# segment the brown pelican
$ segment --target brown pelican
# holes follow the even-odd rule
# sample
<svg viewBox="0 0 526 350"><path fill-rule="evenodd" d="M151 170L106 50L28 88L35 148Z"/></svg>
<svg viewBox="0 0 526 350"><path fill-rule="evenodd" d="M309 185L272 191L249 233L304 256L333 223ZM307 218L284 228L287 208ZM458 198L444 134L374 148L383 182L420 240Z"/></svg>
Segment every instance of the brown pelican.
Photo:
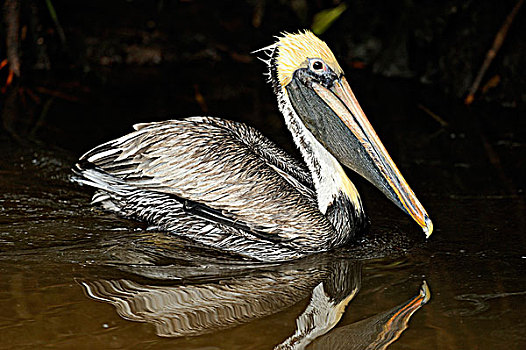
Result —
<svg viewBox="0 0 526 350"><path fill-rule="evenodd" d="M277 261L294 259L340 246L351 241L364 226L366 221L360 197L356 189L343 170L341 163L366 178L420 225L429 237L433 226L426 212L388 154L360 107L335 57L326 44L309 31L296 34L284 34L273 44L258 51L267 53L268 77L272 84L287 126L303 158L303 162L297 161L253 128L243 124L211 117L198 117L135 125L134 132L103 144L84 154L75 167L75 181L97 188L92 202L121 215L146 221L154 227L214 248L263 261Z"/></svg>

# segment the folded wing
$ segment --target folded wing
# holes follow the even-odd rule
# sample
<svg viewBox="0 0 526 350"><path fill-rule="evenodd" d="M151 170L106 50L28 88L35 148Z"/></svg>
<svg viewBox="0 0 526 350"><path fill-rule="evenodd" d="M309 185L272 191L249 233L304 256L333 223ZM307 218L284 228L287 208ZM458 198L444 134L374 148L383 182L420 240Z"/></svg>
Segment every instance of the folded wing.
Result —
<svg viewBox="0 0 526 350"><path fill-rule="evenodd" d="M181 221L184 213L210 224L231 228L242 236L255 240L266 240L296 249L301 248L318 250L328 248L329 237L334 231L329 221L319 212L310 174L305 166L291 157L254 129L243 124L209 117L194 117L186 119L136 125L134 132L99 146L82 156L76 168L77 181L99 188L93 200L125 216L139 218L171 231L178 231L177 220ZM174 232L182 236L186 232ZM168 222L170 216L175 218Z"/></svg>

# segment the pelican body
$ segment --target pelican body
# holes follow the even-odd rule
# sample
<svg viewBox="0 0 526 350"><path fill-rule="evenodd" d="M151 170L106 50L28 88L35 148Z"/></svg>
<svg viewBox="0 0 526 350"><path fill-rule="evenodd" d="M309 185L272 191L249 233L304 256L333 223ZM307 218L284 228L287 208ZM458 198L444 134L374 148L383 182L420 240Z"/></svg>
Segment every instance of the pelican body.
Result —
<svg viewBox="0 0 526 350"><path fill-rule="evenodd" d="M120 215L145 221L154 227L211 247L261 261L279 261L295 259L343 245L351 241L367 222L359 194L343 169L342 164L370 181L422 227L428 237L432 231L432 224L426 212L388 154L359 105L340 67L328 46L309 31L295 34L282 34L274 44L259 50L267 55L268 77L277 96L279 108L302 156L302 161L296 160L256 130L244 124L211 117L197 117L134 125L134 132L103 144L84 154L74 168L76 182L97 188L92 202Z"/></svg>

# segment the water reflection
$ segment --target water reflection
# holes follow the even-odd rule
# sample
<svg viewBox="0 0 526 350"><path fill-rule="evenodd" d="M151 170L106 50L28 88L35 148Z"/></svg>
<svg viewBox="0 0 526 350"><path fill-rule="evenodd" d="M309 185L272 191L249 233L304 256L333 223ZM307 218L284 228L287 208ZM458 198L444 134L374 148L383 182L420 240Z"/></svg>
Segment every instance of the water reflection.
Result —
<svg viewBox="0 0 526 350"><path fill-rule="evenodd" d="M357 349L385 349L396 340L408 326L409 318L430 299L430 291L425 281L424 281L419 294L410 300L395 307L387 311L352 324L340 327L321 337L315 340L309 349Z"/></svg>
<svg viewBox="0 0 526 350"><path fill-rule="evenodd" d="M310 302L297 318L295 332L274 348L279 349L302 349L309 346L315 349L383 349L396 340L406 328L411 315L429 300L430 294L425 281L418 296L387 311L360 321L334 329L341 319L348 305L360 290L362 263L356 260L336 258L328 254L321 254L297 261L276 265L250 265L246 263L205 260L174 264L170 263L155 265L139 255L140 264L114 264L120 268L135 274L134 278L79 280L86 293L92 299L109 303L114 306L121 317L128 320L150 323L155 326L157 335L164 337L198 336L230 328L275 314L292 306L307 298Z"/></svg>

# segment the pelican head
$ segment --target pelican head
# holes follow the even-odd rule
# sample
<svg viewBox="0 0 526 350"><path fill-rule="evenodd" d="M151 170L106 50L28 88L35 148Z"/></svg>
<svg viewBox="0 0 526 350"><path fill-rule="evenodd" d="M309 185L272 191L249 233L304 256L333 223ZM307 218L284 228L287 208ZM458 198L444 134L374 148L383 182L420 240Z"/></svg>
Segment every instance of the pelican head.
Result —
<svg viewBox="0 0 526 350"><path fill-rule="evenodd" d="M360 198L339 164L333 164L332 174L322 174L319 163L330 164L339 162L362 176L378 188L395 204L414 219L422 228L428 238L434 227L425 210L401 174L366 117L352 91L336 58L326 44L309 31L294 34L283 33L274 44L262 49L268 54L269 78L278 97L280 108L302 154L313 175L319 201L326 203L319 206L323 213L328 208L338 193L346 195L356 207L361 207ZM330 187L334 183L337 189L332 196L327 196L324 192L331 192ZM324 150L328 151L328 155L323 155Z"/></svg>

